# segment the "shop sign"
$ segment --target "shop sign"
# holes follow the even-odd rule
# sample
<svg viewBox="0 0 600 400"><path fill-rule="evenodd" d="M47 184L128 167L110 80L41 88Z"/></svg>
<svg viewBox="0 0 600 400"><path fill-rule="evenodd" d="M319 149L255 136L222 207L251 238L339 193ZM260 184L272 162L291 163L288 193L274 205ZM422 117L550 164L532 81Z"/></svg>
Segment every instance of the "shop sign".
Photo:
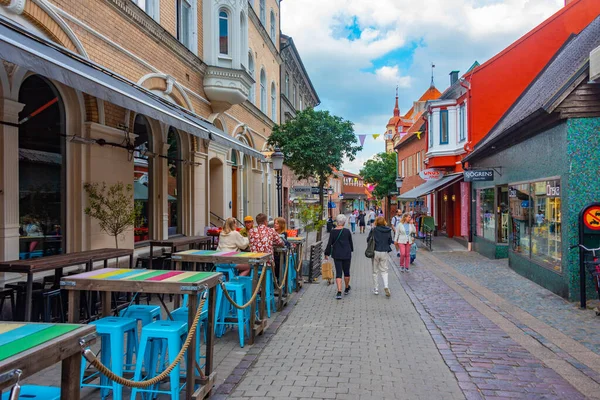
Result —
<svg viewBox="0 0 600 400"><path fill-rule="evenodd" d="M467 182L490 181L494 180L494 170L470 170L468 171L464 171L464 181Z"/></svg>
<svg viewBox="0 0 600 400"><path fill-rule="evenodd" d="M292 191L297 194L311 194L311 187L305 186L297 186L292 188Z"/></svg>
<svg viewBox="0 0 600 400"><path fill-rule="evenodd" d="M317 196L320 192L320 188L318 187L311 187L311 194L317 194Z"/></svg>
<svg viewBox="0 0 600 400"><path fill-rule="evenodd" d="M560 185L556 185L555 181L551 183L548 183L546 187L546 193L547 197L560 197Z"/></svg>
<svg viewBox="0 0 600 400"><path fill-rule="evenodd" d="M426 181L433 180L437 180L441 179L444 175L444 171L439 170L435 169L424 169L426 170L422 170L419 174L420 177Z"/></svg>

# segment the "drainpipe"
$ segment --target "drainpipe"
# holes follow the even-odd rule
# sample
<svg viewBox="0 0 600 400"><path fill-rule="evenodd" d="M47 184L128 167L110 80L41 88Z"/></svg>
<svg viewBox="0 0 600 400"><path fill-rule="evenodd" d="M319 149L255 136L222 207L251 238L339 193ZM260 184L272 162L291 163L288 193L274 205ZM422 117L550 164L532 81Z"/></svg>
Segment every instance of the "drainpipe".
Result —
<svg viewBox="0 0 600 400"><path fill-rule="evenodd" d="M460 85L467 90L467 114L468 121L467 128L467 145L471 142L470 139L472 136L471 132L472 128L471 91L471 83L466 84L464 78L460 80ZM468 187L468 251L473 251L473 233L472 202L471 196L472 194L472 186L469 182ZM464 161L461 161L462 167L465 171L465 165Z"/></svg>

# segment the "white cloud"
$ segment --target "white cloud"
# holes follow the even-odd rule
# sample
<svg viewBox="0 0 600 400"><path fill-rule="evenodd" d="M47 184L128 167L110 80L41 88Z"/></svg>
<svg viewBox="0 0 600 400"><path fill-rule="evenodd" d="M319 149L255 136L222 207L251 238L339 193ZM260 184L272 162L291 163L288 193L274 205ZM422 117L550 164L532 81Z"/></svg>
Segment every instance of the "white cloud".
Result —
<svg viewBox="0 0 600 400"><path fill-rule="evenodd" d="M511 43L563 6L565 0L425 0L415 4L414 0L288 0L281 2L282 31L293 37L324 108L354 122L357 134L383 133L386 124L392 114L396 84L400 86L400 108L404 113L429 86L432 61L436 65L435 82L441 92L447 87L449 71L458 69L464 71L476 60L482 63ZM383 143L374 142L377 146L366 144L362 155L346 167L358 171L357 166L376 152L383 151ZM391 52L416 46L409 60L387 59ZM353 35L353 41L344 34L355 22L360 29L360 36Z"/></svg>

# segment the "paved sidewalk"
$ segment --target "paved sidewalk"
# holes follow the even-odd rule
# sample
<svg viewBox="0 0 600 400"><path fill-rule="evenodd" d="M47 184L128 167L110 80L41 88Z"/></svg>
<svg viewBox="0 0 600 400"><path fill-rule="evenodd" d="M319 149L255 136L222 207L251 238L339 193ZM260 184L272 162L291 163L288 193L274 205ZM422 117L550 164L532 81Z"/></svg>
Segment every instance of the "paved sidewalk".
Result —
<svg viewBox="0 0 600 400"><path fill-rule="evenodd" d="M357 234L353 236L356 250L351 269L352 279L352 293L339 301L334 299L336 289L322 282L308 287L299 303L245 376L230 399L266 398L407 399L464 399L452 372L444 362L424 324L394 274L390 274L391 299L371 294L371 262L365 258L366 235Z"/></svg>

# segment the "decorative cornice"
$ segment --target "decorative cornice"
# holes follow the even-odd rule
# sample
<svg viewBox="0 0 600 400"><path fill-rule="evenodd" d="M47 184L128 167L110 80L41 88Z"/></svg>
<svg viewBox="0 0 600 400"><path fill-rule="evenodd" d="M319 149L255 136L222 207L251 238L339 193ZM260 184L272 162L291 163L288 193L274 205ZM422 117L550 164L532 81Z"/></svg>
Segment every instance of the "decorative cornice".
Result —
<svg viewBox="0 0 600 400"><path fill-rule="evenodd" d="M275 126L275 123L265 114L257 107L252 103L249 101L246 101L240 105L245 108L248 111L253 114L253 115L264 123L271 129Z"/></svg>
<svg viewBox="0 0 600 400"><path fill-rule="evenodd" d="M11 0L9 5L5 8L9 11L15 14L19 15L23 13L26 3L26 0Z"/></svg>
<svg viewBox="0 0 600 400"><path fill-rule="evenodd" d="M194 69L203 75L207 67L203 61L174 37L159 24L136 5L129 0L105 0L111 5L123 16L131 21L150 36L158 42L163 43L168 46L171 51Z"/></svg>
<svg viewBox="0 0 600 400"><path fill-rule="evenodd" d="M262 38L264 43L266 43L271 52L280 66L283 62L278 50L273 42L266 29L263 25L255 11L252 7L248 7L248 12L249 18L253 24L259 32Z"/></svg>

